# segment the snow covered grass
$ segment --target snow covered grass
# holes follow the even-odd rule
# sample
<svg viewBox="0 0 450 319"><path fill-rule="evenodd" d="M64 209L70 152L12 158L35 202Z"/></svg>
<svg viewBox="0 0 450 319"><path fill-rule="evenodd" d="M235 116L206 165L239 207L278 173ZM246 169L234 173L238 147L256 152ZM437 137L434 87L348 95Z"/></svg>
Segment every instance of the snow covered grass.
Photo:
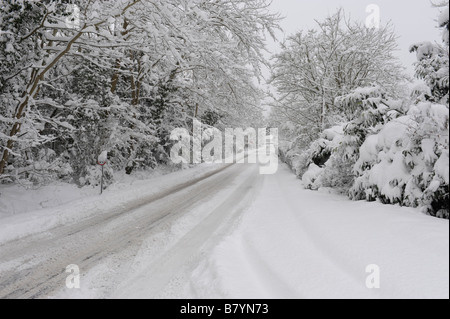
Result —
<svg viewBox="0 0 450 319"><path fill-rule="evenodd" d="M54 182L49 185L32 188L15 184L16 185L0 185L0 220L13 215L28 213L34 211L56 207L64 204L98 195L100 191L99 187L94 187L88 186L80 188L73 184L61 182ZM115 174L116 182L108 188L105 192L124 189L132 185L137 181L143 181L171 173L174 168L166 167L159 167L158 169L146 171L137 171L130 175L125 174L124 172Z"/></svg>
<svg viewBox="0 0 450 319"><path fill-rule="evenodd" d="M119 182L112 185L100 196L98 188L78 188L74 185L59 183L33 190L22 188L18 186L0 186L0 244L9 241L25 237L29 235L47 231L56 227L70 224L101 214L110 214L135 208L145 203L153 197L159 194L181 185L187 181L199 179L226 165L213 165L203 164L194 168L165 175L170 172L170 169L137 173L132 176L124 175L118 178Z"/></svg>
<svg viewBox="0 0 450 319"><path fill-rule="evenodd" d="M33 211L54 207L79 199L92 196L98 193L95 189L89 187L83 188L79 188L75 185L66 183L53 183L47 186L31 189L17 185L0 185L0 221L4 218Z"/></svg>
<svg viewBox="0 0 450 319"><path fill-rule="evenodd" d="M417 209L373 203L349 201L346 197L323 192L312 192L304 189L286 167L282 167L277 175L267 176L262 191L236 231L215 248L213 252L194 272L191 280L193 289L186 295L203 298L449 298L449 222L424 215ZM369 265L377 265L380 270L381 289L367 289L366 281L370 274L365 271Z"/></svg>

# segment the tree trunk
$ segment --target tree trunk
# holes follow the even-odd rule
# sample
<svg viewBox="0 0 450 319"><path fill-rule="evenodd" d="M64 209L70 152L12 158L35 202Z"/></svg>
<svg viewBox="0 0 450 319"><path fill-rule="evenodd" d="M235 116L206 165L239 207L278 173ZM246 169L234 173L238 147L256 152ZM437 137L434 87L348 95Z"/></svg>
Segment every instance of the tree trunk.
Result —
<svg viewBox="0 0 450 319"><path fill-rule="evenodd" d="M194 118L197 118L198 117L199 105L200 104L196 103L196 107L195 111Z"/></svg>
<svg viewBox="0 0 450 319"><path fill-rule="evenodd" d="M113 75L111 82L111 90L110 90L112 94L115 94L117 87L117 86L119 79L120 61L118 58L116 61L115 70L116 70L114 74Z"/></svg>
<svg viewBox="0 0 450 319"><path fill-rule="evenodd" d="M111 93L114 94L115 94L117 87L117 86L119 79L120 69L121 63L120 59L117 59L116 62L115 68L115 72L113 75L111 82ZM123 36L127 35L129 31L127 30L129 23L127 19L124 19L123 27L122 25L123 30L121 33L122 37Z"/></svg>
<svg viewBox="0 0 450 319"><path fill-rule="evenodd" d="M19 122L22 118L24 114L24 111L28 105L30 97L35 97L39 90L40 83L44 78L46 73L56 65L62 57L64 57L70 50L72 46L81 36L84 33L81 31L69 41L65 49L60 52L41 72L31 79L26 91L23 94L23 100L19 104L16 110L15 118L17 121L13 126L9 135L12 139L20 130L21 125ZM13 139L7 140L7 145L3 153L2 159L0 162L0 175L3 175L12 149L14 145Z"/></svg>
<svg viewBox="0 0 450 319"><path fill-rule="evenodd" d="M32 77L26 91L23 93L21 102L18 105L16 109L16 113L14 117L17 121L13 126L8 137L12 137L7 142L0 163L0 175L3 175L12 149L13 149L14 143L13 137L17 135L20 131L20 119L24 116L24 111L28 105L30 97L34 97L38 93L41 82L49 71L70 51L74 43L81 37L88 26L85 24L77 34L67 43L66 47L53 58L47 66L44 62L42 65L42 70L36 74L35 78ZM119 17L142 0L135 0L128 4L121 12L113 17ZM92 26L97 27L107 22L109 20L103 20ZM128 24L125 18L125 22Z"/></svg>

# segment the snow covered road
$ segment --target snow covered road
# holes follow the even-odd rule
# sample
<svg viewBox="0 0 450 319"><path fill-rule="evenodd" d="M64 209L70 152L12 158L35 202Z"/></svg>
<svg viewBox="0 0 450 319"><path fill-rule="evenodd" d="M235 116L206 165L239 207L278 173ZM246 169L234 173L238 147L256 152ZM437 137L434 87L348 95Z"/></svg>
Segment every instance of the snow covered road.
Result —
<svg viewBox="0 0 450 319"><path fill-rule="evenodd" d="M146 197L138 196L129 203L97 215L87 214L85 218L13 240L5 241L0 247L0 298L449 298L449 222L421 215L417 210L364 202L351 202L344 197L327 193L303 190L300 183L283 165L276 175L260 176L258 165L236 164L186 173L165 176L157 180L166 185L158 192L151 192ZM80 289L66 289L66 280L70 274L65 271L68 265L77 265L80 270ZM379 269L380 289L368 289L365 282L371 274L366 272L368 265L376 265ZM8 230L15 225L13 218L8 221ZM175 183L167 182L181 177L185 178Z"/></svg>
<svg viewBox="0 0 450 319"><path fill-rule="evenodd" d="M176 273L177 269L181 266L207 242L212 243L211 237L220 233L220 228L227 230L227 223L233 223L237 215L242 212L243 204L257 183L258 175L257 166L235 165L218 169L197 181L189 181L159 194L134 210L96 216L69 226L58 227L49 231L29 236L0 246L0 298L36 298L57 296L64 297L109 297L117 285L128 279L129 274L138 272L140 261L145 255L145 261L157 259L151 266L155 269L151 273L155 282L150 281L152 293L147 292L141 297L154 297ZM81 270L83 284L80 290L64 290L66 279L69 274L64 271L68 265L77 265ZM139 289L126 295L140 297Z"/></svg>

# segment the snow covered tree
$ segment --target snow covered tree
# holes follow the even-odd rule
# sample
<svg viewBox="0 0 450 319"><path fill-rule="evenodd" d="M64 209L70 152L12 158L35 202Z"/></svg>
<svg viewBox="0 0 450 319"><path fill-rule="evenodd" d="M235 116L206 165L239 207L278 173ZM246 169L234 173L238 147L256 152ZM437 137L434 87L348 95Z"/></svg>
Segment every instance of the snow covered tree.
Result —
<svg viewBox="0 0 450 319"><path fill-rule="evenodd" d="M53 178L50 169L55 167L55 173L74 179L81 184L89 180L89 172L95 170L96 158L100 151L108 150L110 154L110 169L130 172L136 169L155 166L167 160L167 151L170 146L168 136L172 128L192 126L192 120L208 112L219 112L230 122L246 118L245 114L259 111L260 91L254 86L254 77L260 75L261 64L265 62L263 55L265 32L277 27L277 16L268 12L266 0L237 1L231 0L208 1L168 0L79 0L68 6L66 2L20 0L2 3L0 23L0 102L1 107L0 128L0 177L9 179L30 178L29 173Z"/></svg>
<svg viewBox="0 0 450 319"><path fill-rule="evenodd" d="M360 87L341 91L341 95L336 96L332 108L327 109L329 124L340 124L331 128L323 130L305 151L291 145L285 156L302 179L305 187L311 189L318 189L322 187L332 187L348 192L351 199L357 200L380 201L386 204L398 204L403 206L420 207L427 214L443 218L449 218L449 135L448 82L448 0L438 20L440 27L444 28L444 46L425 42L412 46L411 51L417 53L416 77L424 82L413 87L411 97L404 97L400 85L393 85L390 89L376 81L365 83ZM319 116L320 103L316 103L315 113L299 108L299 114ZM295 95L302 91L295 91L295 80L302 84L302 75L291 79L292 84L289 88ZM291 95L292 102L299 100L301 106L302 96ZM297 131L291 127L288 131L290 135ZM286 114L295 110L284 107ZM287 66L281 76L288 74ZM312 60L313 54L305 56ZM286 89L287 99L291 93ZM304 105L312 106L313 102ZM316 131L322 130L316 126Z"/></svg>
<svg viewBox="0 0 450 319"><path fill-rule="evenodd" d="M83 56L83 45L98 43L98 39L92 39L101 26L107 23L107 18L99 16L99 3L90 7L90 2L80 2L80 6L84 9L83 25L67 23L67 5L50 1L12 1L1 6L2 15L1 26L2 34L1 43L5 49L1 51L3 60L12 61L11 68L2 74L2 85L9 91L1 94L1 99L6 105L8 117L7 134L2 134L2 155L0 163L0 174L3 174L12 154L13 159L17 166L30 165L36 171L42 170L42 165L36 165L37 159L29 154L39 154L41 149L46 147L57 138L48 127L74 129L69 123L61 121L57 111L65 108L64 102L68 102L64 89L57 87L60 82L65 83L70 74L76 66L71 60L64 64L65 68L61 66L69 56ZM110 3L107 10L103 10L105 15L116 16L123 14L133 5L138 2L126 3ZM45 96L45 88L51 87L59 93L54 93L57 97ZM13 71L12 76L5 76L8 71ZM31 14L35 14L34 19L27 16ZM14 148L22 151L20 153L14 152ZM12 60L17 56L17 63ZM56 99L60 96L64 101ZM66 130L55 130L59 132Z"/></svg>
<svg viewBox="0 0 450 319"><path fill-rule="evenodd" d="M282 136L282 139L288 139L292 142L281 150L284 158L289 162L300 176L308 169L308 165L318 156L327 160L331 152L327 147L321 148L325 153L317 156L317 146L325 144L323 137L327 129L348 123L360 115L361 108L358 103L335 103L337 98L352 93L356 88L378 87L387 95L394 97L398 96L398 86L405 79L403 68L393 53L397 46L392 26L387 25L378 29L369 29L364 25L347 20L342 9L322 22L318 22L318 29L299 33L289 38L281 54L275 56L272 78L272 82L278 92L278 98L275 98L273 114L281 126L288 123L290 136Z"/></svg>
<svg viewBox="0 0 450 319"><path fill-rule="evenodd" d="M450 1L446 0L441 1L437 3L433 3L434 7L441 8L441 11L438 18L438 26L443 29L442 34L442 38L444 43L448 46L450 45L449 37L450 31L449 33L450 28L449 9L449 2Z"/></svg>
<svg viewBox="0 0 450 319"><path fill-rule="evenodd" d="M416 44L411 47L411 52L416 52L418 62L416 62L416 78L423 80L430 89L430 93L427 97L427 100L438 103L447 104L449 103L449 48L429 42L421 42L423 43Z"/></svg>
<svg viewBox="0 0 450 319"><path fill-rule="evenodd" d="M423 43L412 47L417 54L416 73L418 78L425 80L429 88L416 91L427 92L418 96L415 92L415 101L402 116L385 124L378 133L368 136L359 151L360 155L355 167L356 181L350 192L350 196L354 199L380 200L384 203L420 207L428 214L443 218L449 218L449 119L448 96L448 42L446 49L430 43ZM444 24L440 23L440 27L449 27Z"/></svg>
<svg viewBox="0 0 450 319"><path fill-rule="evenodd" d="M389 100L381 87L375 85L374 87L358 88L351 93L336 99L335 103L337 107L345 109L347 113L353 120L331 129L325 130L318 142L313 143L312 148L316 148L318 143L323 145L319 151L313 152L310 156L310 161L305 163L309 165L313 163L312 169L314 172L314 181L309 188L317 189L323 187L333 187L346 194L353 185L356 177L354 171L354 167L360 156L360 148L363 144L368 136L376 134L383 128L385 124L398 117L404 112L404 107L400 101ZM312 168L308 166L308 171ZM312 174L307 172L308 176Z"/></svg>
<svg viewBox="0 0 450 319"><path fill-rule="evenodd" d="M296 125L307 127L313 141L325 129L335 125L343 120L347 121L351 120L345 109L341 109L334 104L335 98L349 93L356 88L374 85L380 85L390 96L395 96L398 85L404 78L403 69L393 53L397 46L396 37L390 24L379 29L370 29L361 24L348 21L342 9L335 14L327 18L324 22L318 22L318 30L298 33L290 37L283 47L283 52L275 56L272 78L272 82L277 90L279 97L275 105L276 109L285 114L288 120L295 121Z"/></svg>
<svg viewBox="0 0 450 319"><path fill-rule="evenodd" d="M431 91L426 100L442 104L449 104L449 1L443 1L443 2L433 5L442 9L438 19L438 26L443 29L443 45L438 44L434 44L430 42L423 42L412 45L410 51L416 53L417 61L415 65L416 71L416 77L424 81Z"/></svg>
<svg viewBox="0 0 450 319"><path fill-rule="evenodd" d="M368 136L378 133L386 123L399 116L399 112L403 112L401 102L389 100L382 88L378 86L372 87L358 88L351 93L337 98L335 102L336 106L344 110L352 120L343 125L343 134L339 140L339 144L332 151L329 159L324 166L324 171L319 181L322 186L338 188L346 193L353 185L355 180L354 167L360 156L359 150L362 145Z"/></svg>

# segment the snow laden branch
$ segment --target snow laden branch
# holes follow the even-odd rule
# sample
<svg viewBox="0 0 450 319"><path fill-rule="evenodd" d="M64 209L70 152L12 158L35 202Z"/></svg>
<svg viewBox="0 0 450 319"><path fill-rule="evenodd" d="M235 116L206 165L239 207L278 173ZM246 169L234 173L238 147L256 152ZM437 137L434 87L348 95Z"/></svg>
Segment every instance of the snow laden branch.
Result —
<svg viewBox="0 0 450 319"><path fill-rule="evenodd" d="M92 24L85 23L81 30L76 32L61 51L55 54L47 60L43 61L41 66L39 67L40 71L34 72L18 105L14 116L18 121L23 117L25 108L26 109L31 98L36 96L38 89L46 74L55 67L56 64L71 50L74 43L87 31L92 28L97 28L109 20L103 20ZM4 170L8 160L10 151L13 147L14 141L10 138L6 144L0 164L0 175L4 173ZM31 36L39 29L43 27L49 16L52 12L48 9L47 9L42 21L38 27L31 33L20 40L22 42ZM136 0L131 2L115 15L112 17L116 18L124 14L133 6L140 2L140 0ZM16 122L12 128L9 135L11 138L20 132L21 125L20 122ZM35 70L39 70L36 67Z"/></svg>
<svg viewBox="0 0 450 319"><path fill-rule="evenodd" d="M394 92L400 81L404 79L402 67L393 54L397 47L396 38L391 25L384 26L379 29L368 29L363 25L346 20L345 13L341 10L334 15L321 22L317 22L320 29L304 32L300 32L288 38L283 51L274 57L275 61L273 70L271 83L276 87L283 105L291 104L294 108L308 110L310 114L316 114L320 123L319 129L323 130L332 125L335 117L343 111L334 106L335 98L356 88L376 84L385 88L389 92ZM296 124L305 124L310 121L304 121Z"/></svg>
<svg viewBox="0 0 450 319"><path fill-rule="evenodd" d="M220 0L216 1L142 0L138 1L80 0L75 7L49 1L25 1L18 6L6 5L1 7L0 53L2 58L0 69L0 94L2 114L0 125L3 157L0 167L0 173L7 174L16 167L29 166L30 161L47 161L46 155L51 153L72 168L72 174L58 176L62 178L72 177L81 185L94 183L95 178L89 178L95 168L95 159L89 156L107 148L112 154L111 161L112 170L124 170L129 173L136 169L156 166L167 162L170 145L169 133L175 127L191 128L193 118L204 119L212 126L258 126L251 123L261 119L260 105L263 94L255 85L255 78L261 77L261 66L268 63L264 57L264 41L267 33L273 35L279 18L268 10L269 0ZM34 132L19 138L21 132ZM105 173L112 180L113 171ZM52 139L40 138L52 135ZM42 148L53 152L41 152Z"/></svg>

